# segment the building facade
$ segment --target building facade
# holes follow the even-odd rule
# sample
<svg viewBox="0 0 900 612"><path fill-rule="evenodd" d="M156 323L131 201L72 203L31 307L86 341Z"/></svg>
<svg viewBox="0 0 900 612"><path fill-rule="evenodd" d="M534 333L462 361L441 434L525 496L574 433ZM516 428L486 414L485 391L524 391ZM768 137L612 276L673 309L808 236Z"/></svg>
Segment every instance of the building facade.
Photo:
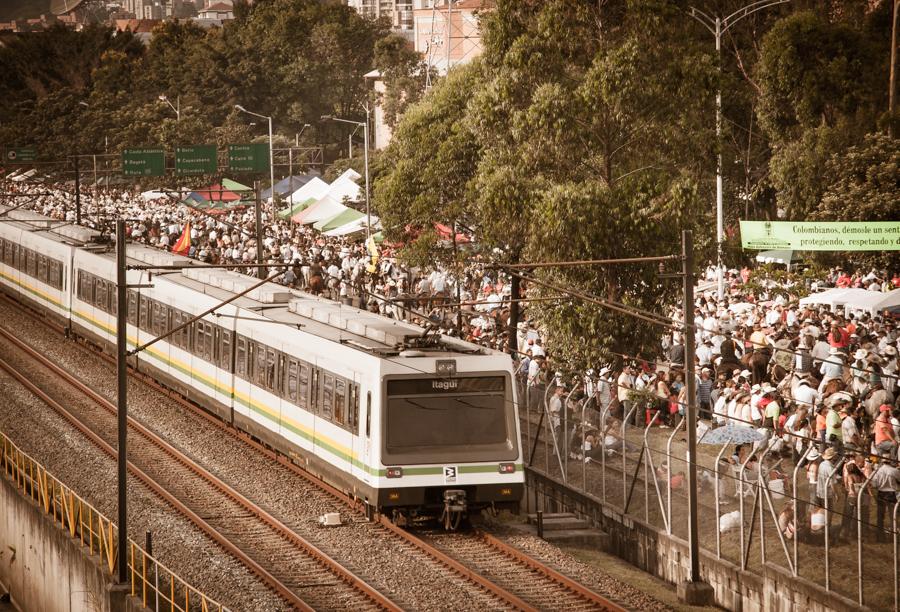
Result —
<svg viewBox="0 0 900 612"><path fill-rule="evenodd" d="M430 68L438 74L446 74L450 67L470 62L483 52L478 16L478 12L491 9L495 4L489 0L446 0L440 4L426 8L422 8L414 10L413 38L416 50L422 54Z"/></svg>

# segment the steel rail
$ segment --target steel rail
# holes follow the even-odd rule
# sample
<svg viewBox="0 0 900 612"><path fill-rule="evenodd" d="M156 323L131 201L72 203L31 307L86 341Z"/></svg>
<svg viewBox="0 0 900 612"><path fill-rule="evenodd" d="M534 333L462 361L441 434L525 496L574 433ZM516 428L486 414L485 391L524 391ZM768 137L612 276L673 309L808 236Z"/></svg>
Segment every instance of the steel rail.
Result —
<svg viewBox="0 0 900 612"><path fill-rule="evenodd" d="M380 608L399 612L401 608L317 547L300 536L276 518L262 509L237 491L207 471L138 422L129 417L129 426L151 443L268 525L286 540L300 548L344 583L362 593ZM129 470L152 490L185 515L215 541L249 567L275 590L279 595L298 608L304 610L313 610L289 588L136 466L129 462ZM5 330L0 328L0 334L46 368L110 413L115 414L115 406L108 400ZM0 360L0 365L45 402L61 414L105 452L113 457L117 457L117 451L86 426L77 418L20 374L5 361Z"/></svg>
<svg viewBox="0 0 900 612"><path fill-rule="evenodd" d="M545 575L565 588L590 602L598 605L601 609L613 612L626 612L626 609L611 601L581 584L564 575L509 544L490 534L476 529L475 534L488 545L529 568Z"/></svg>
<svg viewBox="0 0 900 612"><path fill-rule="evenodd" d="M247 566L284 599L301 610L312 611L313 609L300 600L284 585L234 545L202 519L159 485L144 472L129 462L128 467L131 474L136 477L153 492L184 515L209 537L225 550ZM98 448L113 459L117 458L118 454L117 450L86 426L74 415L33 383L4 359L0 358L0 367L27 389L61 416Z"/></svg>
<svg viewBox="0 0 900 612"><path fill-rule="evenodd" d="M365 503L338 489L299 466L288 456L265 445L247 433L240 431L213 414L195 405L180 394L157 381L147 374L129 367L129 372L134 379L165 395L225 433L239 440L259 453L289 470L294 474L356 512L365 513ZM477 586L493 597L515 609L525 612L535 612L536 608L505 588L455 559L411 533L394 524L387 515L378 513L374 519L387 531L454 573L460 578ZM527 564L535 570L548 576L555 581L565 585L565 580L590 593L593 598L604 598L524 553L511 548L519 555L514 557L515 561ZM60 331L60 326L36 315L34 311L6 295L9 302L28 316ZM114 358L99 350L86 346L82 349L114 365ZM603 600L607 610L623 610L617 604L608 600ZM519 556L529 559L528 563L519 560Z"/></svg>

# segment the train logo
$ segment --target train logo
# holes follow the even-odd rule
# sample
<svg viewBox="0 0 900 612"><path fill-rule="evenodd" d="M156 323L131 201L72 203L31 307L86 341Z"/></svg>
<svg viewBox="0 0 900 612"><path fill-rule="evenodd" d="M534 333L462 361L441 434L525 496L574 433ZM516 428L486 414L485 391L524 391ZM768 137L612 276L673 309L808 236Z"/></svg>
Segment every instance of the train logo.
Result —
<svg viewBox="0 0 900 612"><path fill-rule="evenodd" d="M457 482L458 466L443 466L444 482L446 484L454 484Z"/></svg>

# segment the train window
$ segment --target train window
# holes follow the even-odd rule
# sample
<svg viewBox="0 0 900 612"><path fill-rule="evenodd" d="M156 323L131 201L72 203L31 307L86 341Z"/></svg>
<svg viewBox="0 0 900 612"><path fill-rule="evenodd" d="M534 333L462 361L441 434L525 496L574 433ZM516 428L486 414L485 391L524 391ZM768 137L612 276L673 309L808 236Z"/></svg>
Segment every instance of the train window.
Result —
<svg viewBox="0 0 900 612"><path fill-rule="evenodd" d="M197 356L207 361L212 362L213 353L212 349L213 343L213 335L212 324L204 321L196 321L194 324L195 329L194 340L194 349L193 353Z"/></svg>
<svg viewBox="0 0 900 612"><path fill-rule="evenodd" d="M346 381L339 378L335 380L334 395L334 403L333 418L334 422L343 425L346 421L345 410L346 394Z"/></svg>
<svg viewBox="0 0 900 612"><path fill-rule="evenodd" d="M170 337L170 343L175 346L182 349L187 349L187 339L188 335L184 332L188 329L186 328L176 331L174 331ZM178 310L174 309L172 311L172 329L175 330L182 325L187 319L187 315Z"/></svg>
<svg viewBox="0 0 900 612"><path fill-rule="evenodd" d="M297 361L289 358L287 361L287 369L285 378L285 386L284 393L288 400L296 404L297 403L298 381L298 371L299 369Z"/></svg>
<svg viewBox="0 0 900 612"><path fill-rule="evenodd" d="M30 249L25 249L26 254L25 259L26 268L25 273L33 278L37 277L37 269L36 252Z"/></svg>
<svg viewBox="0 0 900 612"><path fill-rule="evenodd" d="M140 314L139 325L140 329L149 332L150 330L150 300L146 296L140 295L140 307L139 316Z"/></svg>
<svg viewBox="0 0 900 612"><path fill-rule="evenodd" d="M108 294L108 308L107 312L115 316L117 315L118 305L118 290L117 283L107 282Z"/></svg>
<svg viewBox="0 0 900 612"><path fill-rule="evenodd" d="M62 289L61 284L59 281L60 271L61 267L59 262L53 259L48 258L47 263L47 276L46 280L47 284L56 289Z"/></svg>
<svg viewBox="0 0 900 612"><path fill-rule="evenodd" d="M127 298L127 322L132 325L137 325L137 312L138 294L134 291L128 291Z"/></svg>
<svg viewBox="0 0 900 612"><path fill-rule="evenodd" d="M81 271L79 273L79 299L84 302L89 304L93 304L93 276L85 272Z"/></svg>
<svg viewBox="0 0 900 612"><path fill-rule="evenodd" d="M299 383L298 406L307 410L309 405L308 399L309 395L309 377L310 365L301 362L299 365Z"/></svg>
<svg viewBox="0 0 900 612"><path fill-rule="evenodd" d="M273 392L277 390L277 366L279 360L275 350L267 347L266 352L266 374L265 385L267 389Z"/></svg>
<svg viewBox="0 0 900 612"><path fill-rule="evenodd" d="M222 328L220 335L220 343L218 359L218 363L219 367L227 371L231 371L232 344L233 338L233 332Z"/></svg>
<svg viewBox="0 0 900 612"><path fill-rule="evenodd" d="M359 422L359 385L350 382L348 407L347 424L351 431L355 433L357 431Z"/></svg>
<svg viewBox="0 0 900 612"><path fill-rule="evenodd" d="M255 358L254 362L253 381L256 384L261 387L265 387L266 373L266 348L264 345L257 343L254 347Z"/></svg>
<svg viewBox="0 0 900 612"><path fill-rule="evenodd" d="M238 335L236 339L235 348L235 374L246 379L247 377L247 364L248 342L245 337Z"/></svg>
<svg viewBox="0 0 900 612"><path fill-rule="evenodd" d="M108 300L107 291L107 283L101 279L96 279L94 293L94 305L102 311L107 311L108 307L107 298Z"/></svg>
<svg viewBox="0 0 900 612"><path fill-rule="evenodd" d="M42 282L47 283L47 256L38 253L37 260L37 278Z"/></svg>
<svg viewBox="0 0 900 612"><path fill-rule="evenodd" d="M371 391L368 391L366 401L366 418L365 433L366 437L370 437L371 425L371 421L372 399Z"/></svg>
<svg viewBox="0 0 900 612"><path fill-rule="evenodd" d="M322 392L321 417L330 420L332 419L334 391L334 377L328 374L322 375L323 382Z"/></svg>
<svg viewBox="0 0 900 612"><path fill-rule="evenodd" d="M169 331L168 320L168 307L164 304L154 301L153 302L153 332L157 337L165 334Z"/></svg>

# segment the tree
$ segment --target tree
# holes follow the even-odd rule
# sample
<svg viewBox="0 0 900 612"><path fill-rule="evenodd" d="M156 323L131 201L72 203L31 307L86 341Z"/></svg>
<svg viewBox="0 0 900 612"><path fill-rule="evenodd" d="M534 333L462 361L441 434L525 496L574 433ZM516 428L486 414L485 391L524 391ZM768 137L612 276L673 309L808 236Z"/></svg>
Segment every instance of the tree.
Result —
<svg viewBox="0 0 900 612"><path fill-rule="evenodd" d="M813 215L813 219L825 221L895 221L900 218L900 147L897 140L880 133L873 133L866 136L862 144L850 147L839 154L834 155L827 161L827 174L831 179L823 194L820 205ZM900 265L900 256L896 250L853 253L853 261L895 271ZM885 236L894 240L900 239L900 236Z"/></svg>

